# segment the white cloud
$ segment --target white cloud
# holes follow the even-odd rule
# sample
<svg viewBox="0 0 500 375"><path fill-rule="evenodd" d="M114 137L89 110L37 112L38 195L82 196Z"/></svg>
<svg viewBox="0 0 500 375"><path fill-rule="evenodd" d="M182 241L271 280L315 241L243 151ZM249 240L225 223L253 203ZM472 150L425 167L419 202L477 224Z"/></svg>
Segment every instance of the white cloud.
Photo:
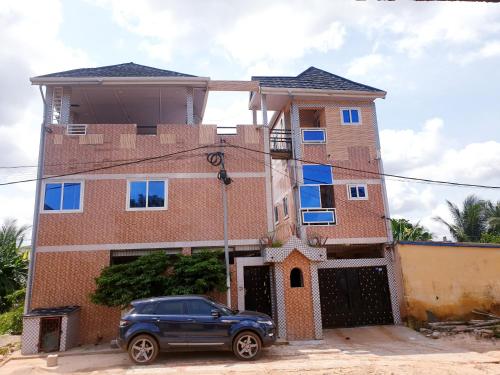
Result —
<svg viewBox="0 0 500 375"><path fill-rule="evenodd" d="M370 71L379 67L385 63L385 59L383 55L376 53L371 54L354 59L349 65L347 72L347 76L364 76Z"/></svg>
<svg viewBox="0 0 500 375"><path fill-rule="evenodd" d="M383 159L387 169L396 172L403 170L412 169L421 165L434 161L436 156L442 151L443 141L440 131L443 126L443 120L439 118L434 118L427 121L424 125L422 130L418 131L411 129L396 130L388 129L381 130L380 135L383 154Z"/></svg>
<svg viewBox="0 0 500 375"><path fill-rule="evenodd" d="M84 52L77 48L69 47L62 42L59 34L62 21L62 9L61 2L56 0L26 2L14 1L3 1L0 10L0 24L2 28L0 35L0 78L2 85L0 92L0 147L0 165L36 164L38 152L38 139L42 113L42 104L38 90L29 84L29 77L62 70L91 65L91 61ZM33 211L34 184L20 184L9 187L0 187L0 221L9 217L19 219L20 224L30 224ZM17 169L15 170L1 170L0 177L1 182L35 177L36 169Z"/></svg>
<svg viewBox="0 0 500 375"><path fill-rule="evenodd" d="M434 118L425 122L421 131L415 131L410 129L400 130L381 130L382 154L386 172L392 174L446 181L474 184L500 186L500 142L490 141L471 143L458 147L449 145L457 140L446 140L442 133L445 124L442 119ZM432 220L434 216L440 216L450 221L450 216L444 201L449 200L460 205L466 196L470 194L475 194L485 199L498 199L497 191L489 189L444 186L426 183L410 182L393 178L388 178L387 187L391 212L392 217L405 217L415 222L419 221L430 229L439 240L442 236L450 236L445 226Z"/></svg>
<svg viewBox="0 0 500 375"><path fill-rule="evenodd" d="M478 60L496 57L500 57L500 41L489 41L483 44L478 50L469 52L462 56L458 55L452 55L452 59L458 61L463 64L474 62Z"/></svg>

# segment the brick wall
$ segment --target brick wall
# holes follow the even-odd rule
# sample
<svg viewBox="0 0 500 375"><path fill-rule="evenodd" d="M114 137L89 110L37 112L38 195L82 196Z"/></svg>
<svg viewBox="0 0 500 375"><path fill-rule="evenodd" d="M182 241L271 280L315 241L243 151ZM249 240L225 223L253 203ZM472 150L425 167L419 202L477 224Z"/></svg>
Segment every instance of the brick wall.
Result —
<svg viewBox="0 0 500 375"><path fill-rule="evenodd" d="M104 342L116 337L118 333L118 324L121 313L119 309L95 305L90 300L89 296L95 289L95 283L94 278L99 276L102 269L109 265L110 257L109 251L97 251L93 252L37 253L33 287L32 308L51 307L69 305L81 305L80 338L80 343L95 343L100 336Z"/></svg>
<svg viewBox="0 0 500 375"><path fill-rule="evenodd" d="M167 210L147 211L126 211L126 179L114 180L85 180L83 209L82 213L41 213L38 241L38 246L45 246L93 244L133 243L184 241L223 240L223 216L221 184L217 179L168 179L168 206ZM227 187L229 215L229 239L259 239L266 230L265 178L234 178L233 183Z"/></svg>
<svg viewBox="0 0 500 375"><path fill-rule="evenodd" d="M287 336L288 340L309 339L314 339L314 320L312 300L311 278L310 271L310 261L298 251L294 251L287 257L283 263L284 287L286 316ZM291 288L290 283L290 271L296 267L300 268L303 275L304 286L300 288Z"/></svg>

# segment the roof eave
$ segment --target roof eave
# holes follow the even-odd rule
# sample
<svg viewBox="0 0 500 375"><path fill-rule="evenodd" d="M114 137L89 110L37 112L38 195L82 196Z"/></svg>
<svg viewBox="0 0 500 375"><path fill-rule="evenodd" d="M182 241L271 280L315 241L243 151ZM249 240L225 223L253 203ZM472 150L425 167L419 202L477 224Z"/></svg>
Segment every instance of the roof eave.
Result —
<svg viewBox="0 0 500 375"><path fill-rule="evenodd" d="M33 77L29 79L33 85L78 85L91 84L114 85L178 85L200 87L206 87L207 83L210 79L207 77Z"/></svg>
<svg viewBox="0 0 500 375"><path fill-rule="evenodd" d="M291 95L314 96L344 97L361 98L369 98L373 99L380 98L385 99L387 93L384 91L368 91L346 90L339 90L317 89L293 88L260 87L260 94L276 94Z"/></svg>

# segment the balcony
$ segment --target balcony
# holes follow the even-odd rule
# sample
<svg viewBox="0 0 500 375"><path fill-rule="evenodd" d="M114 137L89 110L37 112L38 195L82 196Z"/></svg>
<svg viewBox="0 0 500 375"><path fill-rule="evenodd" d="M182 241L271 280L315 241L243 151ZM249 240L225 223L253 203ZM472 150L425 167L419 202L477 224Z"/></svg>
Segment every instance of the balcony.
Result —
<svg viewBox="0 0 500 375"><path fill-rule="evenodd" d="M270 138L270 152L273 159L290 159L292 156L292 143L291 130L275 129L271 131Z"/></svg>

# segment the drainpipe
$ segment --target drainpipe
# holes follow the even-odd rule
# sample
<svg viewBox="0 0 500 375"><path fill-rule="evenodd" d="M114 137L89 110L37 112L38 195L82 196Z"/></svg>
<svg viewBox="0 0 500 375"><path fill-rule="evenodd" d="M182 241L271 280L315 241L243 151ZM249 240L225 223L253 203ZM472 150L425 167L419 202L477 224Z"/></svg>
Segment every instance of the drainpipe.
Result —
<svg viewBox="0 0 500 375"><path fill-rule="evenodd" d="M37 177L36 185L35 202L33 221L31 247L29 259L29 264L24 311L25 314L31 310L31 302L32 288L36 256L36 246L39 221L41 190L45 152L45 137L46 129L45 129L47 110L47 105L46 98L43 92L42 86L40 84L39 88L43 104L43 118L40 131L39 152L38 158Z"/></svg>

